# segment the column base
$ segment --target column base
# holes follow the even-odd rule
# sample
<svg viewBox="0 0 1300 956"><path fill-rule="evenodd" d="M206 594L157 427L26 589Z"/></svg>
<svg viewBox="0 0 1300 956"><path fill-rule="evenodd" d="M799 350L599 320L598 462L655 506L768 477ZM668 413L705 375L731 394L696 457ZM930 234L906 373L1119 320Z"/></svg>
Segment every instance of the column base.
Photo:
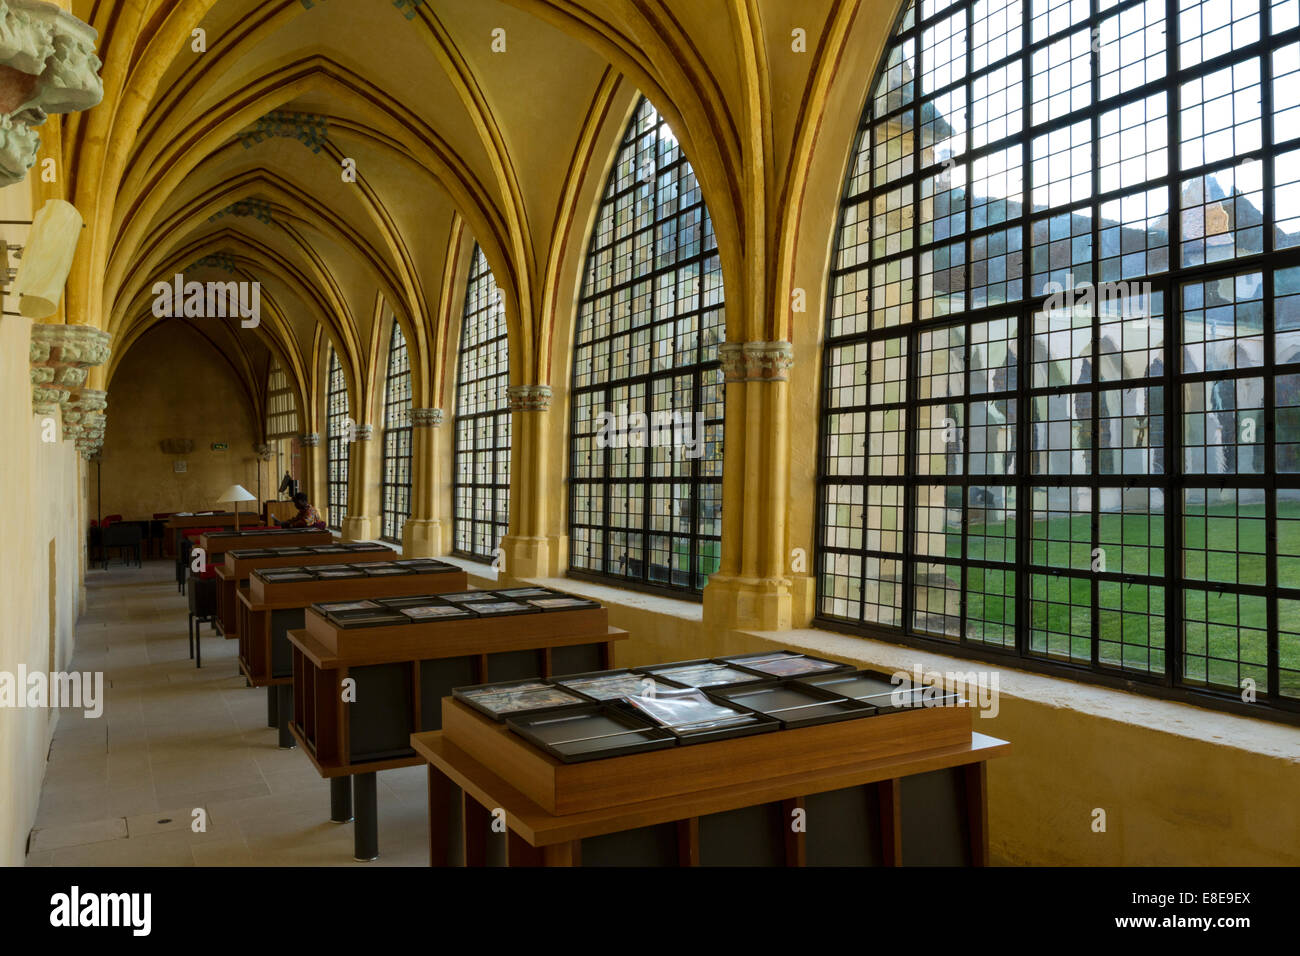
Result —
<svg viewBox="0 0 1300 956"><path fill-rule="evenodd" d="M376 524L376 519L366 516L346 516L343 520L341 527L341 539L347 541L353 541L372 540L372 526Z"/></svg>
<svg viewBox="0 0 1300 956"><path fill-rule="evenodd" d="M503 554L503 560L497 564L501 576L513 579L551 577L559 576L562 572L561 563L567 555L568 536L558 536L538 537L516 536L504 536L500 544Z"/></svg>
<svg viewBox="0 0 1300 956"><path fill-rule="evenodd" d="M745 578L714 574L703 591L703 622L706 628L718 631L741 629L752 630L787 630L793 627L793 599L791 581L786 578Z"/></svg>
<svg viewBox="0 0 1300 956"><path fill-rule="evenodd" d="M816 612L816 582L813 576L801 574L791 575L792 621L792 627L801 628L810 626Z"/></svg>
<svg viewBox="0 0 1300 956"><path fill-rule="evenodd" d="M408 519L403 526L403 553L405 557L436 557L446 553L442 540L443 524L440 520L426 519Z"/></svg>

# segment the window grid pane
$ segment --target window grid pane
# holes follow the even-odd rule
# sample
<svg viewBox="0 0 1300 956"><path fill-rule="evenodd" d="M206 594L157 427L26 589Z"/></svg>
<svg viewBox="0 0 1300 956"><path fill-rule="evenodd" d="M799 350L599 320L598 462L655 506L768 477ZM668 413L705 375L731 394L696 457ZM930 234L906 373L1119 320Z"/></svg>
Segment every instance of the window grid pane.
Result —
<svg viewBox="0 0 1300 956"><path fill-rule="evenodd" d="M453 552L491 563L508 528L511 433L511 413L508 406L509 358L505 310L493 274L481 249L476 244L469 277L460 338L453 466Z"/></svg>
<svg viewBox="0 0 1300 956"><path fill-rule="evenodd" d="M904 12L867 101L844 190L829 283L818 501L818 618L830 626L1029 662L1033 666L1229 707L1251 696L1260 712L1300 711L1300 176L1300 73L1295 5L1287 0L1177 0L1175 21L1161 0L958 0Z"/></svg>
<svg viewBox="0 0 1300 956"><path fill-rule="evenodd" d="M298 421L295 397L287 376L277 360L273 359L268 374L266 412L266 437L268 441L284 438L295 438L298 434Z"/></svg>
<svg viewBox="0 0 1300 956"><path fill-rule="evenodd" d="M349 449L353 437L353 424L349 416L348 394L346 380L337 354L331 346L327 380L327 458L328 526L334 530L341 530L343 519L347 512L348 498Z"/></svg>
<svg viewBox="0 0 1300 956"><path fill-rule="evenodd" d="M712 226L696 177L669 126L645 98L639 102L616 159L591 238L575 338L571 434L570 571L656 590L697 595L720 563L723 384L718 348L724 337L725 318L721 268ZM879 145L882 162L906 165L907 135ZM879 94L890 101L909 94L887 76ZM861 230L874 213L863 209Z"/></svg>
<svg viewBox="0 0 1300 956"><path fill-rule="evenodd" d="M412 459L411 380L408 350L400 325L393 317L386 377L383 464L381 495L382 539L401 544L404 525L411 513L411 463Z"/></svg>

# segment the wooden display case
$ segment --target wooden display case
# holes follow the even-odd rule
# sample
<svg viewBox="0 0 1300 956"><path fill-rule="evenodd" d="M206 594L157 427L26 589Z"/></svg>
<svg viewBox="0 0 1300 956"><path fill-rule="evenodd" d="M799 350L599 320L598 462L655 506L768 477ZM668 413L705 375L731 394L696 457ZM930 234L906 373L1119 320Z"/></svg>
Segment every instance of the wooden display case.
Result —
<svg viewBox="0 0 1300 956"><path fill-rule="evenodd" d="M164 525L164 556L173 557L177 554L181 538L187 529L194 528L227 527L233 528L235 523L235 514L231 511L209 514L174 515L168 519ZM259 519L257 514L240 512L239 519L241 524L255 525Z"/></svg>
<svg viewBox="0 0 1300 956"><path fill-rule="evenodd" d="M432 562L432 566L408 574L386 577L358 577L276 582L254 572L245 586L241 586L236 597L238 622L240 670L254 687L292 683L293 667L291 648L287 636L288 631L304 628L306 608L318 602L428 594L465 590L468 577L463 569L441 562ZM363 558L352 555L352 561L386 560L381 556L369 557Z"/></svg>
<svg viewBox="0 0 1300 956"><path fill-rule="evenodd" d="M923 706L883 709L870 716L579 763L563 763L497 721L451 697L443 699L443 729L412 734L411 745L429 766L430 864L434 865L985 865L987 860L985 761L1009 752L1009 743L973 732L971 710L949 695ZM492 810L504 810L507 833L495 834L490 826Z"/></svg>
<svg viewBox="0 0 1300 956"><path fill-rule="evenodd" d="M375 772L416 765L423 759L412 750L411 733L438 729L442 723L441 701L454 687L491 680L509 680L610 668L614 642L626 638L626 631L609 626L604 607L463 620L431 621L368 627L341 627L315 607L307 609L305 629L289 631L293 671L293 713L289 730L322 776L334 782L352 776L355 800L357 859L373 859L377 854L377 825L374 809Z"/></svg>
<svg viewBox="0 0 1300 956"><path fill-rule="evenodd" d="M248 586L251 574L256 570L264 568L337 564L371 560L392 560L398 556L389 546L365 542L353 542L304 545L286 542L277 546L264 548L244 547L225 551L222 557L222 564L215 569L217 580L217 627L227 639L235 639L239 632L239 607L235 596L239 588ZM319 546L331 548L328 553L307 549Z"/></svg>
<svg viewBox="0 0 1300 956"><path fill-rule="evenodd" d="M263 549L277 547L295 547L327 546L336 543L332 533L324 529L260 529L248 531L230 531L208 532L200 535L198 544L205 550L210 564L217 563L219 557L224 555L227 550L238 549Z"/></svg>

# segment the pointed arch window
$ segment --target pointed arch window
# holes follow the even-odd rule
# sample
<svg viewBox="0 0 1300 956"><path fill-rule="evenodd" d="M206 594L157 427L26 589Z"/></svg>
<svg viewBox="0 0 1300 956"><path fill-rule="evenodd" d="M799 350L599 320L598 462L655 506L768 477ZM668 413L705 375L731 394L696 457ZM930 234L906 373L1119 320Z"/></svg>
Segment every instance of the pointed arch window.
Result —
<svg viewBox="0 0 1300 956"><path fill-rule="evenodd" d="M723 380L718 352L725 326L722 274L712 223L695 176L670 127L644 97L635 111L615 160L591 236L577 318L573 372L570 477L570 574L616 581L629 586L697 596L718 565L720 556L723 417Z"/></svg>
<svg viewBox="0 0 1300 956"><path fill-rule="evenodd" d="M509 509L511 429L512 416L508 406L509 358L505 310L492 273L482 250L475 245L461 326L456 405L453 506L453 551L480 561L493 561L501 538L507 533Z"/></svg>
<svg viewBox="0 0 1300 956"><path fill-rule="evenodd" d="M268 441L297 437L298 432L298 421L294 394L286 373L276 359L272 358L268 374L266 410L266 437Z"/></svg>
<svg viewBox="0 0 1300 956"><path fill-rule="evenodd" d="M411 375L407 346L399 323L393 318L388 357L385 396L383 465L381 493L381 509L382 539L401 544L404 524L411 512L411 468L412 446L411 405Z"/></svg>
<svg viewBox="0 0 1300 956"><path fill-rule="evenodd" d="M327 466L328 526L334 530L341 530L343 519L347 512L348 500L349 443L351 437L347 383L337 354L331 346L327 378Z"/></svg>
<svg viewBox="0 0 1300 956"><path fill-rule="evenodd" d="M870 90L843 193L830 279L819 472L818 617L826 625L1239 710L1245 685L1258 697L1250 713L1300 713L1300 310L1300 31L1295 0L1231 3L1214 0L923 0L904 9Z"/></svg>

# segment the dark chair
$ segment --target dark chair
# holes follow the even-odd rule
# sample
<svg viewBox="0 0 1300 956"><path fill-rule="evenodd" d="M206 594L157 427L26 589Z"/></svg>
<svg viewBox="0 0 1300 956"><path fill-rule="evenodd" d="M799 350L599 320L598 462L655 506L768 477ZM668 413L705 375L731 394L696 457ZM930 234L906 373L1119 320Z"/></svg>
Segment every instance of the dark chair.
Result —
<svg viewBox="0 0 1300 956"><path fill-rule="evenodd" d="M217 579L213 568L209 568L202 573L187 569L188 583L187 587L189 626L190 656L196 660L196 668L201 668L201 625L206 622L215 632L215 624L217 605Z"/></svg>
<svg viewBox="0 0 1300 956"><path fill-rule="evenodd" d="M148 521L147 548L148 554L151 558L163 556L163 542L165 534L165 520L155 519Z"/></svg>
<svg viewBox="0 0 1300 956"><path fill-rule="evenodd" d="M138 524L116 524L110 525L105 521L106 526L102 531L103 566L106 571L109 564L111 550L116 549L120 550L130 549L134 553L136 565L142 568L142 549L143 535ZM128 565L130 560L124 560Z"/></svg>
<svg viewBox="0 0 1300 956"><path fill-rule="evenodd" d="M99 525L98 521L92 519L88 530L87 541L89 560L92 564L101 561L103 556L102 545L103 532Z"/></svg>
<svg viewBox="0 0 1300 956"><path fill-rule="evenodd" d="M175 573L178 590L182 594L186 593L187 576L193 550L202 534L227 530L220 527L196 528L186 529L181 536L176 556Z"/></svg>

